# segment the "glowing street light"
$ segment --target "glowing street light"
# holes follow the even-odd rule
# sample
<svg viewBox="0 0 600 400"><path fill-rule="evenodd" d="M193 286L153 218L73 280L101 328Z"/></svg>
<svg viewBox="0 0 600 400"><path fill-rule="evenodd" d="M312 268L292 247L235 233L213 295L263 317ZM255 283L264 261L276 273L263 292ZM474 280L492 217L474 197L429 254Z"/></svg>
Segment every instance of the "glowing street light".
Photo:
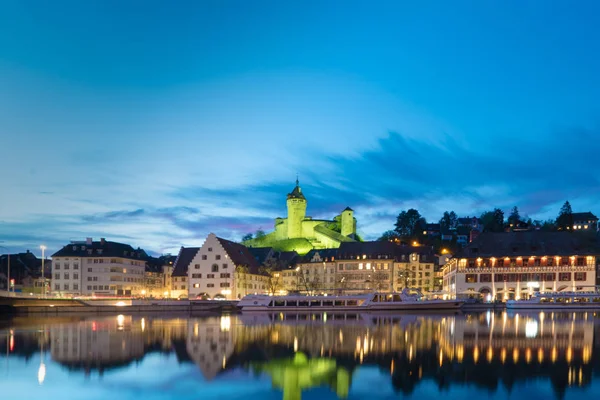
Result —
<svg viewBox="0 0 600 400"><path fill-rule="evenodd" d="M43 289L43 295L45 298L46 294L46 288L44 272L44 263L46 246L45 245L41 245L40 248L42 251L42 263L41 270ZM45 366L44 368L44 374L45 372Z"/></svg>

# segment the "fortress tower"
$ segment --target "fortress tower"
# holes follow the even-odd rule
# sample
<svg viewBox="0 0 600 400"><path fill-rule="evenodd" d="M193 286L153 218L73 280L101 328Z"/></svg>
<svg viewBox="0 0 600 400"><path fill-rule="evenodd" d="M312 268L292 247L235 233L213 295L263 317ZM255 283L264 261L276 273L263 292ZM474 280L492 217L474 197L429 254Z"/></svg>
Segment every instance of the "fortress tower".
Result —
<svg viewBox="0 0 600 400"><path fill-rule="evenodd" d="M356 227L355 220L353 214L353 210L349 207L348 207L342 211L341 216L341 234L347 237L356 233Z"/></svg>
<svg viewBox="0 0 600 400"><path fill-rule="evenodd" d="M302 222L306 215L307 202L300 188L298 179L296 179L296 185L292 192L287 195L287 218L288 238L302 238Z"/></svg>

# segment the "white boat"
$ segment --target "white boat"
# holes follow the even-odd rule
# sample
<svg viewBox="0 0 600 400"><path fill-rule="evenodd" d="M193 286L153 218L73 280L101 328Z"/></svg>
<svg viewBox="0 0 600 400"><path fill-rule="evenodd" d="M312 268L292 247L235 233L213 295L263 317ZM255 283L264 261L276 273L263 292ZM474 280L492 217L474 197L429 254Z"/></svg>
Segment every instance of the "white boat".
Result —
<svg viewBox="0 0 600 400"><path fill-rule="evenodd" d="M382 310L396 311L421 310L457 310L462 306L463 302L459 300L428 300L419 292L411 294L406 289L399 293L374 293L340 296L327 296L323 295L317 296L295 295L280 296L258 295L247 295L239 301L237 306L243 311L304 311L308 310L315 311L359 311Z"/></svg>
<svg viewBox="0 0 600 400"><path fill-rule="evenodd" d="M535 293L530 299L522 300L510 300L506 302L506 309L531 309L542 310L546 309L561 310L575 310L600 309L600 292L597 289L588 291L571 291L543 292Z"/></svg>

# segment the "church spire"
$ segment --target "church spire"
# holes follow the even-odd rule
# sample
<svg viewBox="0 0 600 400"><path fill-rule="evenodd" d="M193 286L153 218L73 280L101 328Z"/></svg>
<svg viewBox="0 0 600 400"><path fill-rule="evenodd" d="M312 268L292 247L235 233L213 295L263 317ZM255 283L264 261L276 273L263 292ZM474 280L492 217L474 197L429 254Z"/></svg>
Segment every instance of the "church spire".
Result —
<svg viewBox="0 0 600 400"><path fill-rule="evenodd" d="M296 186L298 187L299 186L299 182L298 175L297 173L296 180Z"/></svg>

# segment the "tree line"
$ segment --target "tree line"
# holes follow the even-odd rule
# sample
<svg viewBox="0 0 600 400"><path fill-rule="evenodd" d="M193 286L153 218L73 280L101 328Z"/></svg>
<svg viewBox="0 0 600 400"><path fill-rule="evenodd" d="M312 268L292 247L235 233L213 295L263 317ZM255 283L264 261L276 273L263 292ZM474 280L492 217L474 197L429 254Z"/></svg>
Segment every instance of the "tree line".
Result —
<svg viewBox="0 0 600 400"><path fill-rule="evenodd" d="M528 217L522 217L517 206L512 207L507 219L505 216L504 211L498 208L483 212L479 217L483 232L502 232L508 229L528 228L545 231L572 231L573 221L572 208L568 200L561 208L556 219L540 220L534 220ZM394 229L384 232L378 240L399 240L408 242L415 241L426 244L435 245L435 243L428 243L436 240L426 236L428 221L421 215L417 209L412 208L400 212L396 219ZM453 211L445 211L440 219L434 223L439 223L441 233L454 232L459 234L469 235L470 227L459 226L457 214Z"/></svg>

